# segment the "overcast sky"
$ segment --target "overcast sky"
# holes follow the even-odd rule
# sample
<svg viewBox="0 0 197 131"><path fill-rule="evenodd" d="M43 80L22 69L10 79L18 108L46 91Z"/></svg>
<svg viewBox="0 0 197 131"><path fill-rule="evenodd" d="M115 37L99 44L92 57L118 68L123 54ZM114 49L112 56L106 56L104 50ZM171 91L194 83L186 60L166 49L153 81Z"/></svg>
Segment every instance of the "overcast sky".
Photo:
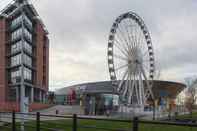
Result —
<svg viewBox="0 0 197 131"><path fill-rule="evenodd" d="M151 34L155 55L158 67L161 72L160 79L165 80L180 81L184 81L184 78L197 75L197 16L197 0L53 0L32 0L34 5L44 22L50 33L49 37L50 41L50 89L52 90L74 84L90 81L94 81L109 80L109 76L107 66L107 49L108 35L112 24L116 17L123 13L130 11L134 11L143 18Z"/></svg>

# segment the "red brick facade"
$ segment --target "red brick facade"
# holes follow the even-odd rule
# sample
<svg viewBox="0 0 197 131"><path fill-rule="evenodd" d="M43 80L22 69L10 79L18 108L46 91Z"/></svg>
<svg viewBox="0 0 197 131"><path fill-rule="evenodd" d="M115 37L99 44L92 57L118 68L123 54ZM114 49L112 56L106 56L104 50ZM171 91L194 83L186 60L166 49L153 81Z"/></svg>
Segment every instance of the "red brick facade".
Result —
<svg viewBox="0 0 197 131"><path fill-rule="evenodd" d="M37 23L36 26L36 66L36 79L35 83L37 87L42 89L46 91L48 91L48 81L49 73L48 75L49 65L49 41L47 35L47 34L43 28L43 26L39 23Z"/></svg>
<svg viewBox="0 0 197 131"><path fill-rule="evenodd" d="M48 37L44 37L46 38L45 41L45 47L44 60L44 64L45 68L44 72L45 76L45 84L44 84L46 88L47 92L49 89L48 90L49 84L49 82L48 84L49 80L49 41Z"/></svg>
<svg viewBox="0 0 197 131"><path fill-rule="evenodd" d="M6 91L7 93L6 89L7 85L6 80L6 31L5 33L6 27L6 20L2 18L0 18L0 102L2 102L6 101L6 93L7 95Z"/></svg>

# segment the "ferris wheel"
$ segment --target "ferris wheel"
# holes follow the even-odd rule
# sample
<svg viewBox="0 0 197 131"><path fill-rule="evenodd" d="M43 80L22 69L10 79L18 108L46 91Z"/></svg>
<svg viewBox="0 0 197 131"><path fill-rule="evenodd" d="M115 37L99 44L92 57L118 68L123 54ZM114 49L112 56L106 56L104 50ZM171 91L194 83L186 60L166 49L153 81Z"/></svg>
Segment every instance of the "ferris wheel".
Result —
<svg viewBox="0 0 197 131"><path fill-rule="evenodd" d="M146 26L143 21L136 13L132 12L127 12L117 17L111 28L109 37L108 42L108 66L110 77L114 86L119 94L126 100L129 105L144 105L148 99L153 99L153 95L152 91L153 81L155 69L154 54L150 35Z"/></svg>

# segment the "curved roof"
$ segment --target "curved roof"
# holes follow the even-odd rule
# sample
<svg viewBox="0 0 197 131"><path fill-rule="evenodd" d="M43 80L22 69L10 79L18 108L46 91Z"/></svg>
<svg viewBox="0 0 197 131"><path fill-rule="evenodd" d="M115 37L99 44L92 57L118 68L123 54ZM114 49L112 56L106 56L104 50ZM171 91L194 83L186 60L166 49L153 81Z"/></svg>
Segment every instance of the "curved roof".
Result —
<svg viewBox="0 0 197 131"><path fill-rule="evenodd" d="M67 87L65 87L56 91L56 94L68 94L69 92L69 90L73 89L79 92L87 93L91 94L100 93L115 93L113 86L111 81L102 81L98 82L84 83ZM153 93L156 98L158 98L160 96L168 96L172 98L174 98L187 86L184 84L176 82L166 81L154 80Z"/></svg>

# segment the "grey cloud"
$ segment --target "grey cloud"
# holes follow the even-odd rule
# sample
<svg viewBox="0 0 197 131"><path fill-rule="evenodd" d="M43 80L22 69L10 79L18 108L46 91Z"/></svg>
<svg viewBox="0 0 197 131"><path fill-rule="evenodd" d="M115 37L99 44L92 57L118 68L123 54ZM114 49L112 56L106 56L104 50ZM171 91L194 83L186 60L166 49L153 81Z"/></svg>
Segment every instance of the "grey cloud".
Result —
<svg viewBox="0 0 197 131"><path fill-rule="evenodd" d="M140 15L144 20L151 34L156 57L162 72L163 78L167 80L182 80L186 77L195 73L197 74L197 70L195 68L197 64L195 56L196 56L197 44L197 26L196 28L197 17L196 13L197 9L197 2L194 0L165 0L167 1L149 0L104 0L58 0L54 1L48 0L43 0L41 1L35 1L35 6L44 22L49 30L50 34L50 83L51 87L65 86L70 84L84 82L84 81L107 80L109 79L108 74L106 57L107 43L109 30L116 17L122 13L129 11L133 11Z"/></svg>

